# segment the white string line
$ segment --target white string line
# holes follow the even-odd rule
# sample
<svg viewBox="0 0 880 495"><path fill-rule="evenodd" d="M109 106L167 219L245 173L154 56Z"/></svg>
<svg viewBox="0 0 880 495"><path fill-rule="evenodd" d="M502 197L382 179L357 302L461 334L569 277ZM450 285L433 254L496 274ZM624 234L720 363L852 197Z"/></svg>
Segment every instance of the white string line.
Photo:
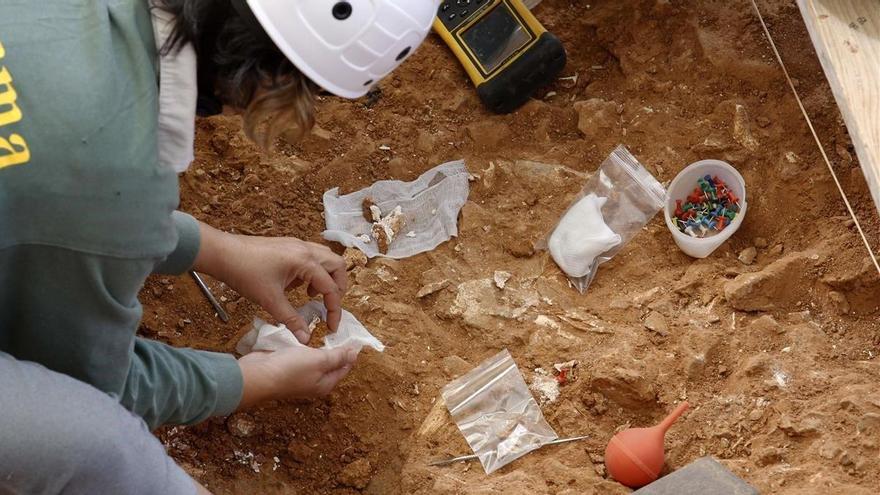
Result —
<svg viewBox="0 0 880 495"><path fill-rule="evenodd" d="M828 158L823 146L816 132L809 116L790 77L786 67L778 50L755 0L750 0L753 6L778 62L781 67L803 115L832 177L838 189L848 211L853 220L877 271L880 273L880 265L844 191Z"/></svg>

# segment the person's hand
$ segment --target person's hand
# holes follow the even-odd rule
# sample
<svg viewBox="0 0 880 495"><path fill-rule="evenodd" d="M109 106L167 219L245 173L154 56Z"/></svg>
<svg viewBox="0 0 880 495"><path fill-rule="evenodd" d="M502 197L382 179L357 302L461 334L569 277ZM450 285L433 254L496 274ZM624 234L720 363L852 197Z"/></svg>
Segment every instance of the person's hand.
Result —
<svg viewBox="0 0 880 495"><path fill-rule="evenodd" d="M307 347L292 347L270 352L255 352L244 356L238 361L241 368L244 384L243 394L239 408L245 408L266 400L275 400L322 397L330 393L334 386L349 373L357 357L358 351L351 348L319 349Z"/></svg>
<svg viewBox="0 0 880 495"><path fill-rule="evenodd" d="M235 235L221 232L201 223L202 244L194 268L224 282L243 296L258 304L271 314L277 321L287 326L303 344L309 341L308 324L296 311L287 298L286 291L303 284L311 297L322 296L327 312L327 324L331 331L337 330L341 317L341 301L348 284L345 261L325 246L292 238L272 238Z"/></svg>

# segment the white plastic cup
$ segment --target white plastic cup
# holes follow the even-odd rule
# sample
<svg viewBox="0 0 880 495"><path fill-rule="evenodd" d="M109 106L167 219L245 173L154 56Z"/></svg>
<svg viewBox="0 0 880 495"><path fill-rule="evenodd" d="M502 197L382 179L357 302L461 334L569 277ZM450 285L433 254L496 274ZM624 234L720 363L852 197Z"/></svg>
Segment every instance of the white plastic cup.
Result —
<svg viewBox="0 0 880 495"><path fill-rule="evenodd" d="M676 176L667 189L666 205L664 213L667 226L671 232L676 243L684 253L695 258L706 258L725 241L735 233L742 223L747 209L745 181L739 172L729 164L721 160L707 159L690 164ZM676 206L676 200L682 200L686 203L686 197L692 193L697 184L697 180L707 175L716 176L724 182L726 186L732 190L739 200L740 210L732 222L717 234L713 236L701 238L692 237L680 231L672 221Z"/></svg>

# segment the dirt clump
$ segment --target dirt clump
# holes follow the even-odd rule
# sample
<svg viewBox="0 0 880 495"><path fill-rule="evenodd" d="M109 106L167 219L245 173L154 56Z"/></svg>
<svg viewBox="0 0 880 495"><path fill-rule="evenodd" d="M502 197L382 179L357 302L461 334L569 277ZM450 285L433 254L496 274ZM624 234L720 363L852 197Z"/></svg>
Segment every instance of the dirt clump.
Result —
<svg viewBox="0 0 880 495"><path fill-rule="evenodd" d="M371 478L372 470L372 466L368 460L362 458L350 463L343 468L339 476L339 481L342 485L358 489L366 488Z"/></svg>

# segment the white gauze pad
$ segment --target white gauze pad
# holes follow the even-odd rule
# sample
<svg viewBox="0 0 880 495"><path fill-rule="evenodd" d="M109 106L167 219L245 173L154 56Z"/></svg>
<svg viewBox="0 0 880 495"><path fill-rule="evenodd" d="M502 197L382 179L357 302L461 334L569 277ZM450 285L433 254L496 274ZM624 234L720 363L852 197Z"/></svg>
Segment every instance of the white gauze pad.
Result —
<svg viewBox="0 0 880 495"><path fill-rule="evenodd" d="M589 194L580 200L567 211L550 237L548 247L553 259L568 276L576 278L588 275L596 257L621 243L621 237L615 233L606 225L601 210L607 199L598 197L594 194Z"/></svg>

